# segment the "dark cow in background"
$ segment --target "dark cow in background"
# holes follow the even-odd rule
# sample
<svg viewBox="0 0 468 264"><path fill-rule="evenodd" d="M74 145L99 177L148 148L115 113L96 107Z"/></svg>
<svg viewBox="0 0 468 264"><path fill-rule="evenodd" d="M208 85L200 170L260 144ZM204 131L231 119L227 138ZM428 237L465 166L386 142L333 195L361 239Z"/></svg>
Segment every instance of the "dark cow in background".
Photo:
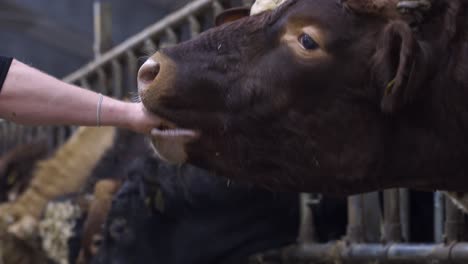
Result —
<svg viewBox="0 0 468 264"><path fill-rule="evenodd" d="M76 227L76 232L69 242L70 246L69 257L71 263L83 264L90 263L94 256L98 251L103 239L102 234L102 228L106 221L111 205L114 196L120 188L123 182L127 177L127 173L128 167L136 157L153 155L146 141L142 136L129 131L121 130L117 130L115 138L112 143L112 147L108 149L91 173L83 187L80 193L81 195L92 194L85 217L81 221Z"/></svg>
<svg viewBox="0 0 468 264"><path fill-rule="evenodd" d="M180 167L163 164L151 156L137 159L130 167L129 177L115 198L105 228L104 240L101 249L92 263L97 264L126 263L163 263L167 264L228 263L245 263L250 255L268 250L282 247L294 243L298 234L299 217L298 208L298 195L290 193L276 193L246 185L227 181L218 177L214 177L202 170L186 165Z"/></svg>
<svg viewBox="0 0 468 264"><path fill-rule="evenodd" d="M125 131L117 131L112 128L80 128L65 144L57 149L51 157L30 165L36 168L30 172L31 183L17 200L0 205L2 216L0 230L2 255L0 261L22 264L61 263L147 263L150 259L158 263L215 263L233 261L246 258L253 254L295 243L299 226L298 195L291 193L275 193L248 185L231 182L190 166L172 166L164 164L154 158L154 154L143 136ZM3 160L13 162L25 161L25 159L10 159L8 154Z"/></svg>
<svg viewBox="0 0 468 264"><path fill-rule="evenodd" d="M145 108L166 120L153 134L153 143L159 155L173 163L188 162L230 178L253 182L275 189L346 194L395 187L409 187L425 189L467 190L468 118L468 89L468 49L466 20L468 2L459 0L438 1L427 21L415 33L407 22L397 17L380 16L351 3L357 1L289 0L275 10L244 18L210 30L189 41L160 51L145 63L139 71L139 93Z"/></svg>
<svg viewBox="0 0 468 264"><path fill-rule="evenodd" d="M81 264L92 263L147 263L152 260L156 263L220 263L219 261L236 261L242 258L247 258L252 254L294 243L297 237L299 221L298 208L298 195L290 193L276 193L246 185L230 182L193 167L166 165L157 160L144 137L131 132L118 130L111 146L99 160L78 194L64 197L49 202L40 224L44 241L49 241L45 248L49 257L56 261ZM72 231L71 236L67 237L58 230L54 230L55 225ZM78 211L65 219L60 218L71 210ZM81 201L92 194L84 208ZM112 196L114 201L111 207Z"/></svg>

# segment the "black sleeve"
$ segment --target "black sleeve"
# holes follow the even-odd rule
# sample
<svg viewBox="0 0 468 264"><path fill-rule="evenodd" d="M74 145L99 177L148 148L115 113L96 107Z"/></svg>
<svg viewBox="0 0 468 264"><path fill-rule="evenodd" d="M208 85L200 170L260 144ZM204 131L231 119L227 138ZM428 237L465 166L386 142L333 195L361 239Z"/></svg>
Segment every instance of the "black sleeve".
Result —
<svg viewBox="0 0 468 264"><path fill-rule="evenodd" d="M0 93L2 88L6 77L9 70L10 66L12 62L12 58L9 58L0 56Z"/></svg>

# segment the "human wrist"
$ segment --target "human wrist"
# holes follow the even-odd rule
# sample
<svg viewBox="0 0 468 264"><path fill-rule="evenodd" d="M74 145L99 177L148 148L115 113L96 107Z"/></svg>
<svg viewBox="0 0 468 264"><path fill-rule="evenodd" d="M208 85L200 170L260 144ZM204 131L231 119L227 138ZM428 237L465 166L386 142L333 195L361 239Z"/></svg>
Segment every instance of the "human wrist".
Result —
<svg viewBox="0 0 468 264"><path fill-rule="evenodd" d="M129 114L131 107L130 103L123 102L106 96L104 96L101 107L100 112L100 126L114 126L122 128L130 128L131 124L130 114ZM97 98L96 105L96 109L100 108L99 107L99 98ZM98 119L96 119L96 123L98 126Z"/></svg>
<svg viewBox="0 0 468 264"><path fill-rule="evenodd" d="M135 124L134 126L135 121L134 121L136 113L137 113L138 109L136 104L127 102L120 102L119 111L121 117L120 124L119 126L123 128L128 129L134 130Z"/></svg>
<svg viewBox="0 0 468 264"><path fill-rule="evenodd" d="M157 127L161 123L161 119L154 115L153 115L146 111L141 103L134 103L124 102L113 99L106 97L104 97L102 108L103 113L101 121L102 121L102 125L114 126L122 128L127 129L140 133L145 134L149 134L152 128Z"/></svg>
<svg viewBox="0 0 468 264"><path fill-rule="evenodd" d="M133 131L142 132L141 129L142 124L144 119L143 113L141 105L137 103L125 102L120 102L122 103L120 112L122 117L121 123L121 127L124 128L129 129Z"/></svg>

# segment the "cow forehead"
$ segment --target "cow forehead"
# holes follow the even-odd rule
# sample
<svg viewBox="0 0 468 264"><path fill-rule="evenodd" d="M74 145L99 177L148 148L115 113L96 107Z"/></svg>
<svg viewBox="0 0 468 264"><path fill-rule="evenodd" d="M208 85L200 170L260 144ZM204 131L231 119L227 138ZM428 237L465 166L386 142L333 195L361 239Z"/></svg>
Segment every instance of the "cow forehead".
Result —
<svg viewBox="0 0 468 264"><path fill-rule="evenodd" d="M357 19L358 17L347 11L339 1L323 0L292 0L287 1L276 10L282 18L285 25L294 25L298 27L304 27L310 25L320 28L324 33L327 32L333 35L350 34L355 31L352 28L354 24L352 20ZM288 5L289 2L293 5Z"/></svg>
<svg viewBox="0 0 468 264"><path fill-rule="evenodd" d="M251 14L257 14L266 11L273 11L273 20L281 20L281 18L288 20L292 19L295 24L308 24L306 23L322 24L321 26L325 28L331 28L338 25L346 27L347 23L346 20L351 17L350 14L345 7L340 1L328 0L257 0L254 4L251 10Z"/></svg>

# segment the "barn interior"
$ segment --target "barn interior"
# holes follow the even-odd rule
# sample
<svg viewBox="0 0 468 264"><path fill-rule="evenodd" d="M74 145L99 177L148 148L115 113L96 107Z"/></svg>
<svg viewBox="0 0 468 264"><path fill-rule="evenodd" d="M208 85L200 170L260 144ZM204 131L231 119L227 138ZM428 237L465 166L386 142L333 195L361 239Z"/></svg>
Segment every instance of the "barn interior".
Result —
<svg viewBox="0 0 468 264"><path fill-rule="evenodd" d="M0 263L11 264L85 264L138 263L159 264L256 263L261 264L324 263L468 263L468 233L466 216L444 191L430 192L405 189L394 189L345 197L335 197L312 193L276 193L247 184L229 181L189 165L171 166L156 159L145 137L128 131L106 127L98 128L63 126L23 126L0 119ZM120 99L131 99L136 93L137 71L148 56L158 49L185 41L214 26L215 17L224 10L235 7L250 7L254 1L244 0L93 0L71 1L47 0L0 0L0 54L14 57L67 82Z"/></svg>

